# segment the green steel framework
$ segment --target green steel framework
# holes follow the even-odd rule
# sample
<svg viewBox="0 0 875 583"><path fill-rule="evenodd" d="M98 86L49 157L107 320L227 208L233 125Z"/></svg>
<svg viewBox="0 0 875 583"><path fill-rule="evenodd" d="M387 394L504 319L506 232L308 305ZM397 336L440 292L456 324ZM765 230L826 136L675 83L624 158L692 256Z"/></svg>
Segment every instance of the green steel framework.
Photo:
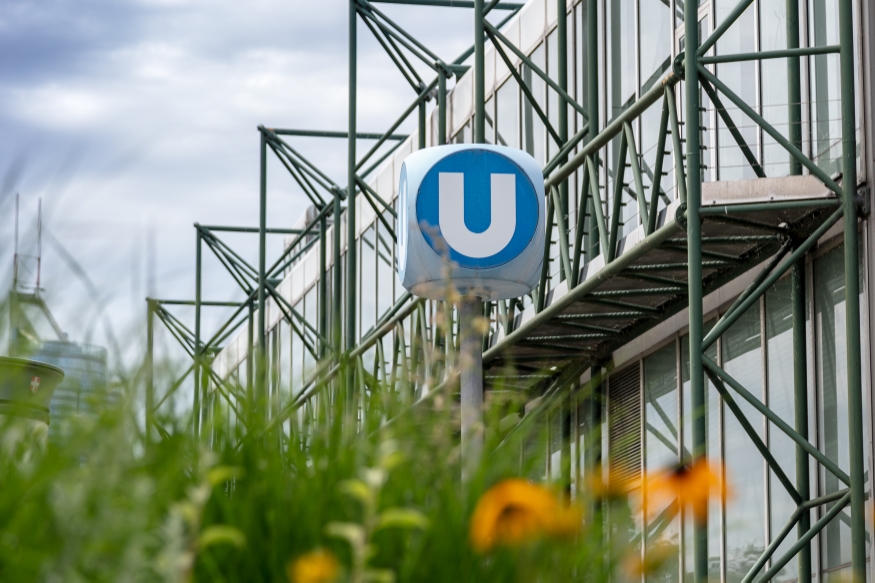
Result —
<svg viewBox="0 0 875 583"><path fill-rule="evenodd" d="M788 49L712 57L712 47L754 1L742 0L708 38L699 38L698 2L684 5L685 46L666 75L599 132L597 45L597 0L586 0L588 95L583 105L568 95L567 50L559 50L559 78L551 79L499 30L523 5L495 0L349 0L349 131L275 130L260 126L260 222L257 228L196 225L196 290L194 300L147 299L147 426L166 436L153 412L193 374L196 434L209 416L208 399L224 399L243 425L253 415L267 416L269 431L325 388L344 396L349 413L368 382L362 356L374 346L378 356L372 377L407 390L419 372L433 395L457 388L460 374L453 355L462 340L450 306L441 305L451 325L429 337L424 302L405 293L360 342L356 337L356 249L350 244L343 264L340 216L346 210L347 241L356 241L355 198L361 194L394 239L390 216L396 212L364 179L408 137L394 132L416 111L420 148L425 147L426 102L437 99L439 144L447 143L447 79L469 70L463 63L473 54L475 143L485 143L484 45L490 41L560 149L544 168L548 214L545 259L538 290L533 293L536 315L514 329L519 301L487 303L484 313L501 323L504 334L485 346L483 383L539 389L546 397L536 411L564 411L584 369L593 367L591 387L601 384L600 367L613 350L683 308L689 307L690 358L693 459L705 457L706 375L798 507L743 580L769 580L796 556L801 580L811 580L810 540L848 504L851 509L853 579L865 580L863 409L860 344L858 218L866 202L857 194L855 82L852 0L838 0L839 46L799 48L799 0L786 0ZM850 472L846 474L808 440L805 315L805 253L839 220L843 221L847 336ZM832 198L702 207L701 90L705 93L757 177L767 176L722 102L727 99L788 152L792 176L809 172L833 194ZM789 271L792 277L795 425L791 427L704 353L772 284ZM841 185L802 153L801 57L840 54L842 159ZM359 133L356 115L357 32L360 21L370 30L412 88L416 98L385 133ZM714 64L780 58L788 62L789 136L781 134L708 68ZM267 411L268 353L264 308L268 297L272 297L292 329L319 363L298 394L276 411ZM474 10L474 46L451 62L444 61L375 6L380 3L469 8ZM266 228L268 150L272 151L317 209L316 218L301 230ZM326 275L329 247L333 255L331 291L324 276L318 279L318 322L309 322L275 289L285 269L315 245L319 246L320 273ZM161 321L193 360L187 371L156 404L151 359L155 317ZM285 136L347 139L348 148L347 187L341 187L285 141ZM245 391L216 375L211 363L225 340L245 323L256 354L249 361ZM787 476L735 402L739 396L797 443L796 477ZM768 259L765 266L709 332L704 332L703 295ZM240 303L202 300L202 252L205 245L223 265L247 296ZM555 129L515 69L510 52L556 92L564 104ZM647 168L636 146L633 124L649 107L662 107L654 169ZM637 200L645 238L627 254L618 254L619 210L625 193ZM598 149L619 138L620 152L614 191L600 195ZM848 487L828 496L810 499L808 470L811 457ZM667 155L672 155L680 205L674 217L659 217L658 207ZM253 267L218 236L231 230L259 235L259 263ZM694 573L696 582L708 579L707 521L694 524ZM200 327L203 307L236 307L231 318L206 340ZM550 302L547 291L553 235L567 294ZM268 268L265 243L267 234L294 234L293 244ZM570 237L569 176L582 169L576 229ZM606 263L595 281L582 277L582 264L601 253ZM566 0L557 1L559 47L567 47ZM180 304L195 306L193 331L167 308ZM568 106L584 117L583 128L568 136ZM780 558L772 555L794 527L798 541ZM409 60L423 61L437 76L426 84ZM565 414L563 460L570 459L570 416ZM491 10L508 10L511 14L496 26L484 19ZM814 525L810 524L810 508L835 503ZM391 373L386 370L383 337L392 338ZM589 404L593 421L604 418L598 397ZM357 154L357 140L375 141L363 157ZM679 121L678 88L684 87L684 122ZM742 230L729 234L714 232L714 224ZM404 322L409 321L411 346L405 346ZM378 148L393 140L397 144L377 157ZM561 470L569 485L571 468L566 460ZM648 198L643 176L653 177ZM624 183L626 168L631 169L632 183ZM325 239L333 223L331 244ZM545 361L563 365L547 369Z"/></svg>

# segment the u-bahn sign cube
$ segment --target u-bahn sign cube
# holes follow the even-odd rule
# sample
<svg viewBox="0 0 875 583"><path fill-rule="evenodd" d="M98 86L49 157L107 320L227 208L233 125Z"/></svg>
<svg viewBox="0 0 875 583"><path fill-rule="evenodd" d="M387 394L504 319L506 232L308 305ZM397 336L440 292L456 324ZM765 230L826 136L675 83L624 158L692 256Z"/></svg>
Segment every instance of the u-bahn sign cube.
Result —
<svg viewBox="0 0 875 583"><path fill-rule="evenodd" d="M440 146L417 151L407 158L401 169L399 193L397 241L397 269L402 285L415 295L432 299L446 299L449 285L462 294L472 294L488 300L509 299L529 293L538 283L543 262L545 221L544 183L541 168L531 156L520 150L483 144Z"/></svg>

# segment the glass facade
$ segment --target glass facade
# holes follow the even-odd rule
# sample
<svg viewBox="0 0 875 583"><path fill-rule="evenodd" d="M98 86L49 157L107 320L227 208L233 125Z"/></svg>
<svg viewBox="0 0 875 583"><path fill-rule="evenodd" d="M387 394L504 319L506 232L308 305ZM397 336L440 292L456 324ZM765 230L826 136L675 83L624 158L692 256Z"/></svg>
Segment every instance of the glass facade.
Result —
<svg viewBox="0 0 875 583"><path fill-rule="evenodd" d="M106 378L107 374L107 352L105 348L87 344L62 341L43 341L30 358L62 368L65 374L64 378L55 390L49 407L50 411L49 438L53 441L62 441L70 434L70 425L77 417L96 418L108 406L118 400L118 394L108 390Z"/></svg>
<svg viewBox="0 0 875 583"><path fill-rule="evenodd" d="M708 459L721 464L732 495L723 504L712 502L709 511L709 568L712 579L739 583L797 507L713 384L708 382L706 419ZM843 470L849 471L847 432L848 426L845 337L843 248L826 244L827 249L808 260L807 309L808 315L807 343L809 386L808 403L811 441ZM719 339L707 355L790 425L794 427L793 333L789 277L784 277ZM610 431L610 439L622 443L638 440L644 449L636 459L639 477L670 468L689 458L692 449L687 336L681 331L664 339L660 347L633 360L641 365L642 421L623 432ZM645 537L645 554L663 546L677 550L678 556L665 564L653 580L666 581L692 580L692 521L664 508L648 508L643 511L650 518ZM821 572L826 579L846 576L850 563L849 509L845 510L812 541L814 576ZM796 475L796 443L731 389L734 403L793 483ZM811 497L828 495L846 487L834 476L810 459ZM789 562L774 580L793 581L798 578L796 561ZM779 547L776 558L796 542L795 528ZM829 504L812 511L812 524L830 509ZM622 459L609 462L624 467L630 462L625 452ZM867 436L870 421L868 411L864 416ZM869 346L863 325L864 347ZM608 446L608 452L626 451ZM607 381L611 398L612 376ZM617 366L624 371L630 366L624 363Z"/></svg>

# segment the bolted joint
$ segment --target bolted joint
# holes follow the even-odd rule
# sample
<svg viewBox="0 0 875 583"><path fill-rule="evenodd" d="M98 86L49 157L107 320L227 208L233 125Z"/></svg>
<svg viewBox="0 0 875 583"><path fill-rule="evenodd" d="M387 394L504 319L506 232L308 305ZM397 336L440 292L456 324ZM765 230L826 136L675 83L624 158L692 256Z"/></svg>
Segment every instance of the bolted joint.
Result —
<svg viewBox="0 0 875 583"><path fill-rule="evenodd" d="M679 53L675 58L672 64L672 72L682 80L685 78L685 64L684 53Z"/></svg>
<svg viewBox="0 0 875 583"><path fill-rule="evenodd" d="M855 195L855 201L859 215L862 217L869 217L871 210L871 204L870 200L871 196L871 192L870 187L866 186L859 189Z"/></svg>
<svg viewBox="0 0 875 583"><path fill-rule="evenodd" d="M687 208L687 203L682 203L678 206L675 217L676 222L680 225L686 230L688 225L687 220L687 213L686 215Z"/></svg>
<svg viewBox="0 0 875 583"><path fill-rule="evenodd" d="M451 79L454 75L454 71L452 67L446 64L442 61L436 61L434 64L438 70L439 74L443 74L447 79Z"/></svg>
<svg viewBox="0 0 875 583"><path fill-rule="evenodd" d="M427 92L423 98L422 103L427 103L431 101L434 96L435 98L437 91L436 87ZM417 94L421 95L426 92L427 87L424 82L420 82L417 89Z"/></svg>

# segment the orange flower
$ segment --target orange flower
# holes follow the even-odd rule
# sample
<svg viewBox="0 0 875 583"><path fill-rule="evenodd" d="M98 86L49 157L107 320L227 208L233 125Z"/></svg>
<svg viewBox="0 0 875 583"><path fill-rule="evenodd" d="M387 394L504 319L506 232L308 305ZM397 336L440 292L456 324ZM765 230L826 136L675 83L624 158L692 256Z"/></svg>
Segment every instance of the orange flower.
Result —
<svg viewBox="0 0 875 583"><path fill-rule="evenodd" d="M329 552L319 549L298 557L295 561L289 563L287 567L287 576L292 583L333 583L337 580L339 572L339 564L336 558Z"/></svg>
<svg viewBox="0 0 875 583"><path fill-rule="evenodd" d="M566 505L548 489L520 479L509 479L499 483L486 492L479 500L472 516L470 527L470 537L472 545L478 552L485 552L497 545L514 546L542 536L567 536L572 535L579 530L582 514L577 507Z"/></svg>
<svg viewBox="0 0 875 583"><path fill-rule="evenodd" d="M589 493L596 499L612 500L613 499L623 498L633 489L638 486L638 480L629 478L619 473L609 466L607 478L604 474L601 468L597 467L586 477Z"/></svg>
<svg viewBox="0 0 875 583"><path fill-rule="evenodd" d="M722 478L722 470L719 466L715 467L710 466L705 459L700 459L689 465L683 465L669 471L649 477L646 482L646 490L645 494L649 508L662 508L676 499L680 508L690 508L696 521L703 521L707 515L708 503L711 497L715 496L722 501L728 497L729 493L728 489Z"/></svg>

